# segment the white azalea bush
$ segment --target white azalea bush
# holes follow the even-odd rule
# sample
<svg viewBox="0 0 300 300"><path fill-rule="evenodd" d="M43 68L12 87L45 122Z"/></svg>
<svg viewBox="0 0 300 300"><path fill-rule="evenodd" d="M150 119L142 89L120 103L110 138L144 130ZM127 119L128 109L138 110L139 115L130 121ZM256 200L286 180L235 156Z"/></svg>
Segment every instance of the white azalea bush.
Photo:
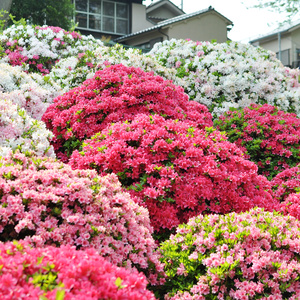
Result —
<svg viewBox="0 0 300 300"><path fill-rule="evenodd" d="M117 43L114 47L105 47L107 46L99 47L93 51L87 51L84 53L80 53L75 56L71 56L61 60L53 67L49 75L54 81L61 85L65 92L82 84L87 79L92 78L97 70L103 69L108 65L122 64L128 66L138 67L147 72L154 72L155 75L159 75L165 79L173 80L174 84L182 86L183 82L179 77L176 76L176 70L172 68L167 68L158 63L153 57L144 55L140 50L131 48L127 49Z"/></svg>
<svg viewBox="0 0 300 300"><path fill-rule="evenodd" d="M44 25L45 26L19 25L14 25L4 30L0 38L0 45L4 50L2 54L4 62L8 62L12 65L19 65L29 72L36 72L44 74L48 74L55 63L62 58L82 53L88 50L95 49L100 46L103 46L103 43L91 36L85 36L75 32L69 32L62 29L62 28Z"/></svg>
<svg viewBox="0 0 300 300"><path fill-rule="evenodd" d="M45 76L35 73L26 74L19 65L14 67L6 63L0 63L0 99L9 99L14 103L25 109L30 116L38 120L40 120L47 108L53 101L53 99L62 94L63 92L60 86L52 80L49 76Z"/></svg>
<svg viewBox="0 0 300 300"><path fill-rule="evenodd" d="M4 156L13 151L19 150L24 153L29 152L41 156L55 157L54 151L49 141L52 139L53 135L49 130L47 130L44 122L36 120L30 117L25 110L16 104L9 100L0 99L0 156Z"/></svg>
<svg viewBox="0 0 300 300"><path fill-rule="evenodd" d="M185 81L183 86L190 98L205 105L209 108L213 115L218 116L229 110L230 107L239 108L248 107L251 103L275 105L285 111L294 112L300 117L300 107L299 103L300 91L298 82L299 70L284 67L273 52L257 47L237 42L220 43L200 42L196 42L188 40L179 40L174 39L155 44L149 54L156 58L163 66L176 69L177 75Z"/></svg>

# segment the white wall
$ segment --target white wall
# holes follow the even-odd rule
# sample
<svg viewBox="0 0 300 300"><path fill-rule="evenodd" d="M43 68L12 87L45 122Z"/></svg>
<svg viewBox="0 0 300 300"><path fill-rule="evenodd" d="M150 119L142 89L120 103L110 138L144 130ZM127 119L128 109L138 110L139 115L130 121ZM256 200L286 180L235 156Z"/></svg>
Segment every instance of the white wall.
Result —
<svg viewBox="0 0 300 300"><path fill-rule="evenodd" d="M151 22L147 21L146 16L146 6L144 5L139 4L135 3L132 3L132 33L148 28L154 26Z"/></svg>

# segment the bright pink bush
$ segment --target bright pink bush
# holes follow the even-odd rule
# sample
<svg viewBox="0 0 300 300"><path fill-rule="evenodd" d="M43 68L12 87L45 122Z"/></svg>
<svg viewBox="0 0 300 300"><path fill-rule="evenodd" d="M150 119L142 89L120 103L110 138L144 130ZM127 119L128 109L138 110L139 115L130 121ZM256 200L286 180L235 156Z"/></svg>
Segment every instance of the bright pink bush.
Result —
<svg viewBox="0 0 300 300"><path fill-rule="evenodd" d="M66 159L65 153L70 155L74 149L78 149L83 139L90 138L95 134L99 132L112 123L124 120L131 121L137 113L158 114L168 119L191 120L197 123L200 128L207 126L212 126L212 117L205 106L192 101L188 101L188 97L181 87L176 86L169 81L165 80L159 76L155 76L151 73L147 73L138 68L130 67L126 67L120 64L108 67L97 72L93 78L87 80L80 86L54 99L54 103L48 108L42 119L47 125L48 129L52 130L55 136L54 147L59 157Z"/></svg>
<svg viewBox="0 0 300 300"><path fill-rule="evenodd" d="M280 209L284 214L294 216L300 220L300 193L299 195L300 189L300 165L283 171L276 176L271 182L272 188L274 192L274 196L280 201Z"/></svg>
<svg viewBox="0 0 300 300"><path fill-rule="evenodd" d="M19 153L0 158L0 241L7 241L23 239L38 247L49 245L75 245L77 249L94 248L104 257L116 265L145 272L151 281L155 282L156 275L160 272L162 268L158 261L155 242L151 235L152 230L147 210L139 206L131 200L129 194L123 191L115 174L100 178L95 171L87 170L72 170L71 167L53 159L40 157L28 157Z"/></svg>
<svg viewBox="0 0 300 300"><path fill-rule="evenodd" d="M146 289L147 281L143 274L129 271L124 268L120 268L113 265L98 254L94 249L78 250L70 246L62 246L59 248L48 246L44 248L32 248L23 241L15 242L0 243L0 264L1 268L0 277L0 298L3 300L37 300L44 299L55 300L59 299L70 300L119 300L123 299L138 300L155 300L154 295Z"/></svg>
<svg viewBox="0 0 300 300"><path fill-rule="evenodd" d="M226 137L212 128L200 129L187 121L167 120L157 115L152 116L140 114L131 123L125 122L119 122L105 129L100 133L83 143L83 152L74 151L69 162L73 169L96 169L101 175L112 172L116 173L123 186L127 188L133 197L137 197L140 204L145 205L149 211L151 222L156 232L166 229L171 229L193 216L203 213L225 213L233 211L239 212L247 210L255 206L260 206L272 210L276 202L268 191L270 185L266 177L257 175L257 165L243 158L242 153L237 146L227 141Z"/></svg>
<svg viewBox="0 0 300 300"><path fill-rule="evenodd" d="M244 300L256 299L269 300L283 299L296 300L300 299L300 260L299 256L300 248L299 237L300 223L297 219L276 213L267 212L257 208L244 213L237 214L233 213L225 215L200 215L195 218L190 219L188 223L179 226L176 235L172 235L170 239L161 245L162 260L165 264L165 271L168 278L161 290L165 295L164 300L195 300L218 299L223 300L227 299Z"/></svg>
<svg viewBox="0 0 300 300"><path fill-rule="evenodd" d="M249 159L258 165L259 173L267 176L271 179L284 169L294 166L300 162L300 120L296 114L283 112L276 107L266 104L262 105L252 104L251 106L243 109L229 111L215 120L214 125L220 130L226 132L229 140L237 145L241 150L245 152L245 158Z"/></svg>

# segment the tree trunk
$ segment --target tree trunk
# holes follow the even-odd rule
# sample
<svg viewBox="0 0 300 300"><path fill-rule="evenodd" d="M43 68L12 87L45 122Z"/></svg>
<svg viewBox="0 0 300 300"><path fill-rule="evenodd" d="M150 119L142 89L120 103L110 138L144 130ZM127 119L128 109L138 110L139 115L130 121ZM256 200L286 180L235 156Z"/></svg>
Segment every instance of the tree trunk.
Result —
<svg viewBox="0 0 300 300"><path fill-rule="evenodd" d="M4 10L8 13L6 15L5 13L2 19L0 16L0 20L3 19L1 20L6 20L8 17L8 15L10 11L12 3L13 0L0 0L0 11L3 10Z"/></svg>
<svg viewBox="0 0 300 300"><path fill-rule="evenodd" d="M0 10L2 10L2 9L8 12L10 11L12 3L12 0L1 0L0 3Z"/></svg>

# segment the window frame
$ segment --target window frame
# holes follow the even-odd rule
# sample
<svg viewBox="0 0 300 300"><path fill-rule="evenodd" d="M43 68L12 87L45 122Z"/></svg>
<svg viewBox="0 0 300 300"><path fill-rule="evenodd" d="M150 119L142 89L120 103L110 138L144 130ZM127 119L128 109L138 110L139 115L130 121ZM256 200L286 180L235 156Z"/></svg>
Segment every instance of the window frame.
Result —
<svg viewBox="0 0 300 300"><path fill-rule="evenodd" d="M129 33L129 4L127 3L117 1L97 0L101 3L100 7L101 13L96 13L90 12L90 1L92 0L85 0L87 4L87 10L85 11L81 11L76 9L76 1L81 1L79 0L73 0L73 2L75 6L75 13L74 20L76 24L76 18L77 14L82 14L86 15L86 22L87 26L86 27L82 27L78 26L76 28L83 30L88 30L88 31L105 33L115 35L125 35ZM104 2L113 3L114 5L114 17L106 15L103 14L103 4ZM113 18L114 22L114 31L111 31L103 30L103 17ZM89 27L90 25L90 16L100 16L100 29L94 29ZM127 18L118 17L117 14L117 6L120 5L126 6L127 12ZM117 31L117 21L119 20L126 21L127 24L126 33Z"/></svg>

